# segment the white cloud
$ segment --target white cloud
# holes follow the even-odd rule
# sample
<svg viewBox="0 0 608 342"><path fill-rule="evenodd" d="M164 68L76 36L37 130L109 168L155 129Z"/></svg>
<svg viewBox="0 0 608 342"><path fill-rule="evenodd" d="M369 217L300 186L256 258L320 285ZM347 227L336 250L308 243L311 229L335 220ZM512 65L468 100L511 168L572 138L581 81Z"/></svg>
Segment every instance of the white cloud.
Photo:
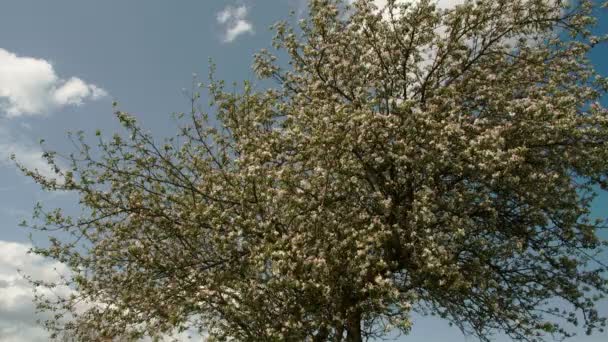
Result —
<svg viewBox="0 0 608 342"><path fill-rule="evenodd" d="M78 106L89 100L97 100L108 95L105 90L93 84L89 84L76 77L65 79L60 78L56 73L51 63L46 60L20 56L0 48L0 118L5 117L11 118L23 116L44 114L65 106ZM52 179L57 175L42 157L42 150L17 133L4 125L7 122L0 122L0 165L15 165L9 158L14 154L20 164L31 170L37 170L43 175ZM26 128L29 123L20 123Z"/></svg>
<svg viewBox="0 0 608 342"><path fill-rule="evenodd" d="M232 42L239 36L246 33L253 33L253 25L247 20L248 8L244 5L242 5L237 7L227 6L217 14L217 22L222 25L224 30L223 37L223 42Z"/></svg>
<svg viewBox="0 0 608 342"><path fill-rule="evenodd" d="M107 91L93 84L89 84L78 78L73 77L66 80L59 77L56 73L51 63L43 59L19 56L0 47L0 113L10 117L41 114L69 105L80 105L86 100L95 100L107 96Z"/></svg>
<svg viewBox="0 0 608 342"><path fill-rule="evenodd" d="M53 96L54 101L59 104L79 105L83 103L83 99L90 98L94 100L101 98L107 95L106 91L92 84L90 86L80 79L72 77L63 86L56 90Z"/></svg>
<svg viewBox="0 0 608 342"><path fill-rule="evenodd" d="M5 342L41 342L50 340L48 334L35 320L40 319L47 319L49 315L36 314L33 302L34 298L31 284L22 275L31 275L34 279L49 282L56 282L61 281L60 276L69 274L69 269L65 264L44 258L35 254L27 254L32 246L28 244L0 240L0 341ZM162 341L203 341L204 337L193 331L186 331L165 337ZM69 287L60 286L53 289L53 293L48 290L41 294L49 296L67 296L74 293ZM149 338L142 341L152 341Z"/></svg>
<svg viewBox="0 0 608 342"><path fill-rule="evenodd" d="M31 286L17 270L21 270L25 274L33 275L37 279L47 281L59 281L59 275L67 273L67 267L61 263L47 260L40 256L27 253L31 246L27 244L4 241L0 240L0 289L0 341L7 342L29 341L33 342L49 340L48 334L36 323L36 319L45 317L35 315L35 308L33 302L34 297ZM61 294L68 294L70 290L66 288L58 288L54 290Z"/></svg>

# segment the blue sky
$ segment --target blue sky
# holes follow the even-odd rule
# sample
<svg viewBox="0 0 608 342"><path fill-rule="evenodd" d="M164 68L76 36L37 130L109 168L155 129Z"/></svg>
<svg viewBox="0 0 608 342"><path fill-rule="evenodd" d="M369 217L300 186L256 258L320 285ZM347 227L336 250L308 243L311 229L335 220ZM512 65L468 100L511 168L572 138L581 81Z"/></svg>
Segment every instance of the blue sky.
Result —
<svg viewBox="0 0 608 342"><path fill-rule="evenodd" d="M91 136L96 128L110 134L119 127L113 117L111 102L118 101L121 109L136 115L142 124L159 136L174 134L170 113L188 110L188 102L182 90L191 86L193 72L206 77L209 57L217 63L217 77L231 82L254 79L250 66L253 52L269 47L273 34L268 27L278 20L287 18L291 9L301 14L306 0L176 1L147 0L131 1L112 0L98 1L60 0L3 0L0 5L0 341L46 341L45 333L35 326L29 291L14 270L18 267L36 274L48 274L54 265L41 259L25 255L29 232L18 227L18 221L28 217L35 202L41 201L50 207L59 206L76 209L73 195L43 193L30 181L18 173L7 157L15 152L26 166L41 168L39 139L45 139L49 147L69 153L71 147L66 137L66 131L85 130ZM471 341L441 320L416 317L413 332L399 341ZM590 56L602 74L608 74L608 49L604 45ZM608 200L604 195L594 203L594 215L605 216ZM590 342L607 340L608 335L579 338L574 341ZM597 31L608 32L608 14L602 13L605 18ZM34 236L35 241L41 241L42 236ZM608 312L608 305L603 304L603 311Z"/></svg>

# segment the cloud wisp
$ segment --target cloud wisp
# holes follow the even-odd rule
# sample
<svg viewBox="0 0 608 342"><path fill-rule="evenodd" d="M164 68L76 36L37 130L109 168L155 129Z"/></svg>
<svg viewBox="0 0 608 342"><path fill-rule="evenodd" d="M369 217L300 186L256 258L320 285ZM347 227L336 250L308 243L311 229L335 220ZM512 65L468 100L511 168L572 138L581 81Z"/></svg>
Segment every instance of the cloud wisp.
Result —
<svg viewBox="0 0 608 342"><path fill-rule="evenodd" d="M233 42L238 36L248 33L251 34L254 32L252 23L247 20L248 8L244 5L236 7L232 6L227 6L221 11L216 16L217 21L223 28L222 40L227 43Z"/></svg>
<svg viewBox="0 0 608 342"><path fill-rule="evenodd" d="M57 174L55 172L43 157L43 152L40 147L29 142L25 137L17 136L7 127L3 126L2 120L0 120L0 166L13 166L16 164L11 159L11 155L15 155L16 161L20 164L31 170L36 170L42 175L48 178L57 178Z"/></svg>
<svg viewBox="0 0 608 342"><path fill-rule="evenodd" d="M51 63L43 59L20 56L4 49L0 48L0 113L8 117L15 117L44 114L66 106L80 105L89 100L97 100L108 95L105 90L93 84L88 83L76 77L65 79L58 76Z"/></svg>

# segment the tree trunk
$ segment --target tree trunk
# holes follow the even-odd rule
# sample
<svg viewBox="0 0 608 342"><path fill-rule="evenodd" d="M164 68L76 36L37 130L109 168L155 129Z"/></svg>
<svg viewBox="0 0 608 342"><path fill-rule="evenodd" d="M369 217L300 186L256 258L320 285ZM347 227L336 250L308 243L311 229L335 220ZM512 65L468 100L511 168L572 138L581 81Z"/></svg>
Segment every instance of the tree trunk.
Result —
<svg viewBox="0 0 608 342"><path fill-rule="evenodd" d="M349 318L347 324L346 331L347 329L347 335L346 342L362 342L361 318L361 313L358 311L352 314Z"/></svg>
<svg viewBox="0 0 608 342"><path fill-rule="evenodd" d="M313 336L313 342L326 342L329 334L329 331L327 327L325 326L321 326L323 327L320 327L316 335Z"/></svg>

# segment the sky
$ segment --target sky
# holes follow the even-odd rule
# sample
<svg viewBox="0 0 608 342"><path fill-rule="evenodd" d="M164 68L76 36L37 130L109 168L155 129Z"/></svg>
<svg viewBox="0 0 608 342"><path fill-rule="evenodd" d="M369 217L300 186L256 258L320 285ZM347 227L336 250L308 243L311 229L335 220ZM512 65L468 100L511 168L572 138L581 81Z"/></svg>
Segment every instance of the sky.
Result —
<svg viewBox="0 0 608 342"><path fill-rule="evenodd" d="M8 157L14 153L25 166L38 169L44 173L50 171L41 158L40 140L53 149L69 153L72 147L65 132L83 130L91 137L96 129L111 135L119 127L113 115L112 102L117 101L121 110L131 113L148 129L158 136L168 136L174 133L175 125L169 114L188 110L188 100L184 92L190 88L196 73L202 80L206 77L210 58L217 64L216 76L229 82L255 79L250 67L253 54L261 48L269 48L273 34L268 28L278 20L287 19L290 11L304 16L306 0L187 0L171 2L166 0L100 1L60 0L1 0L0 5L0 341L48 341L46 333L36 325L31 291L16 269L50 280L54 279L66 266L26 253L30 246L29 231L17 226L20 221L29 218L36 201L51 207L76 208L77 198L69 194L46 193L39 190L36 184L19 173ZM413 332L398 341L474 341L440 320L415 316ZM608 75L608 49L604 45L590 56L599 71ZM608 197L603 195L593 204L594 216L604 216L608 207ZM574 341L587 342L608 340L608 334L589 337L579 336ZM608 32L608 13L603 13L606 20L600 21L599 32ZM451 6L456 0L439 0L441 6ZM36 243L43 242L44 236L34 235L30 238ZM608 304L602 303L602 311L608 314ZM508 341L500 336L495 341Z"/></svg>

